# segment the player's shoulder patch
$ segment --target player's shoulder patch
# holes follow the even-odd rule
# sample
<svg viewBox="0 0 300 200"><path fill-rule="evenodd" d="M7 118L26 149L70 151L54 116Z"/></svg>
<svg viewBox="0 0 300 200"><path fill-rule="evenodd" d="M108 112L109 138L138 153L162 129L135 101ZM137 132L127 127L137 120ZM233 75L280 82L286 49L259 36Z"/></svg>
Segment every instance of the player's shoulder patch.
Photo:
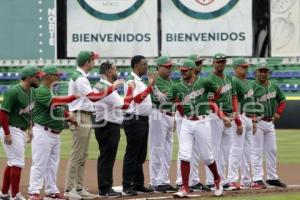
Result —
<svg viewBox="0 0 300 200"><path fill-rule="evenodd" d="M132 80L134 80L135 79L133 75L132 77L131 73L128 77L127 75L126 82Z"/></svg>
<svg viewBox="0 0 300 200"><path fill-rule="evenodd" d="M72 74L71 79L71 80L75 81L80 77L82 77L82 74L78 71L77 70Z"/></svg>
<svg viewBox="0 0 300 200"><path fill-rule="evenodd" d="M109 85L103 82L99 82L101 81L97 82L94 86L94 88L98 90L100 92L104 90L109 87Z"/></svg>

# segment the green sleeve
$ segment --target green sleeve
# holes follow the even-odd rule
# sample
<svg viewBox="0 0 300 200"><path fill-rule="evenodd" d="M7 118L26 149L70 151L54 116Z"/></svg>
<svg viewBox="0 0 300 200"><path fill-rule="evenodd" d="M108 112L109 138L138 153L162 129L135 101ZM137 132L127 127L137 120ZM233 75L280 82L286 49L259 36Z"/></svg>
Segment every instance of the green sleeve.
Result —
<svg viewBox="0 0 300 200"><path fill-rule="evenodd" d="M38 88L35 92L35 98L36 102L42 104L44 106L49 107L51 103L52 96L50 92L51 91L44 88Z"/></svg>
<svg viewBox="0 0 300 200"><path fill-rule="evenodd" d="M1 108L2 109L8 112L11 112L11 110L14 106L17 100L18 94L17 90L15 88L10 90L6 93L5 92L4 98L2 103Z"/></svg>
<svg viewBox="0 0 300 200"><path fill-rule="evenodd" d="M238 95L240 92L241 94L240 89L239 85L240 85L238 80L234 78L232 80L232 92L233 90L232 95Z"/></svg>
<svg viewBox="0 0 300 200"><path fill-rule="evenodd" d="M282 92L277 85L275 85L276 93L276 99L277 103L279 103L283 101L285 101L285 96Z"/></svg>
<svg viewBox="0 0 300 200"><path fill-rule="evenodd" d="M237 89L232 77L228 78L230 79L232 87L232 96L236 96L237 94Z"/></svg>

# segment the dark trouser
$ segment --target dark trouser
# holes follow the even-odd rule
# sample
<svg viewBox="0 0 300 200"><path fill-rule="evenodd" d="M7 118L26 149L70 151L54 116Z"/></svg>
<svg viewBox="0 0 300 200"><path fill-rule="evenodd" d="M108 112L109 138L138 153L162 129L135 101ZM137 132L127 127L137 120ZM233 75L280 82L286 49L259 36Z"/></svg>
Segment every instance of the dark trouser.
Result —
<svg viewBox="0 0 300 200"><path fill-rule="evenodd" d="M115 161L117 153L118 146L120 138L120 125L115 123L105 122L101 121L101 122L96 123L95 131L95 135L99 146L100 154L98 158L97 169L98 183L98 187L99 191L104 192L108 192L111 188L113 184L113 168ZM104 127L100 126L100 124L105 124L103 123L107 123Z"/></svg>
<svg viewBox="0 0 300 200"><path fill-rule="evenodd" d="M136 116L139 118L135 118L128 120L124 120L124 130L126 135L127 143L126 152L124 157L123 166L123 189L127 189L130 187L140 186L144 186L144 182L143 165L146 159L147 149L147 142L148 138L149 124L148 117L141 117Z"/></svg>

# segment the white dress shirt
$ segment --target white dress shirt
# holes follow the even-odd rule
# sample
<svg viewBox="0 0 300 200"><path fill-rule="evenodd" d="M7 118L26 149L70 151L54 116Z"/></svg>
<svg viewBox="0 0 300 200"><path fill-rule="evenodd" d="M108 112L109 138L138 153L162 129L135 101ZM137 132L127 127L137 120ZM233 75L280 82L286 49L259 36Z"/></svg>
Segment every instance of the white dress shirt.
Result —
<svg viewBox="0 0 300 200"><path fill-rule="evenodd" d="M81 97L77 99L68 104L70 112L71 111L81 110L84 111L93 112L95 111L94 107L94 103L87 98L86 96L91 93L93 92L89 81L87 77L87 74L80 68L78 66L76 70L82 74L75 80L71 79L69 83L68 91L68 95L74 95L79 96Z"/></svg>
<svg viewBox="0 0 300 200"><path fill-rule="evenodd" d="M118 94L117 90L116 90L111 93L111 94L96 102L95 101L96 118L96 122L103 120L114 123L121 124L123 121L123 113L121 109L121 108L124 104L123 98ZM112 84L106 80L102 79L99 81L106 85L111 86ZM93 91L100 92L97 88L97 84Z"/></svg>
<svg viewBox="0 0 300 200"><path fill-rule="evenodd" d="M151 114L152 110L152 103L150 95L148 95L141 103L137 103L133 101L131 103L128 109L127 109L126 113L143 116L148 116ZM125 85L124 87L124 91L125 95L127 93L128 85L129 82L133 81L135 85L135 88L133 92L133 97L137 96L139 94L144 91L147 87L141 78L133 72L131 72L131 76L133 77L133 80L128 80Z"/></svg>

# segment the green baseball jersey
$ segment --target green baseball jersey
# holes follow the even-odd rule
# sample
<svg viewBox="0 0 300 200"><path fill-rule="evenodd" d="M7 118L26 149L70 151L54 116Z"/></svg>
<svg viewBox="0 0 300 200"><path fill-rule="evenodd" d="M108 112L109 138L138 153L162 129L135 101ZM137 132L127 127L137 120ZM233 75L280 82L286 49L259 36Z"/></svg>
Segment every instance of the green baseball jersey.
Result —
<svg viewBox="0 0 300 200"><path fill-rule="evenodd" d="M267 85L264 85L257 81L253 81L252 88L253 86L256 110L256 114L259 116L271 117L275 114L276 104L285 101L285 97L283 93L281 91L278 86L273 83L269 81Z"/></svg>
<svg viewBox="0 0 300 200"><path fill-rule="evenodd" d="M197 78L197 80L191 85L189 85L182 80L171 88L168 93L167 96L168 101L172 101L177 100L183 104L184 111L184 115L189 116L193 116L206 115L210 113L210 110L208 102L208 93L210 92L215 93L218 89L217 85L209 79L205 78Z"/></svg>
<svg viewBox="0 0 300 200"><path fill-rule="evenodd" d="M233 77L232 80L233 86L235 89L239 104L240 102L239 109L240 113L253 114L255 113L255 109L254 92L252 88L251 82L248 80L243 80L237 77Z"/></svg>
<svg viewBox="0 0 300 200"><path fill-rule="evenodd" d="M167 94L167 93L174 84L171 79L165 79L160 76L158 76L156 80L156 85L157 87L162 93ZM155 108L169 112L173 112L175 111L175 107L174 104L168 103L170 102L165 103L161 103L153 94L152 92L151 94L152 104Z"/></svg>
<svg viewBox="0 0 300 200"><path fill-rule="evenodd" d="M232 101L232 96L236 95L236 92L234 87L233 86L232 81L232 77L229 77L225 75L224 74L224 78L222 78L212 73L208 75L208 78L213 82L217 84L218 88L221 88L220 94L219 98L216 101L217 105L219 106L221 110L227 113L229 113L233 112Z"/></svg>
<svg viewBox="0 0 300 200"><path fill-rule="evenodd" d="M25 91L20 84L17 85L13 87L4 94L4 98L1 107L1 109L6 111L8 112L9 120L9 125L25 129L29 128L32 123L32 112L35 102L35 97L34 90L32 89L28 90L30 91Z"/></svg>
<svg viewBox="0 0 300 200"><path fill-rule="evenodd" d="M33 110L34 117L33 119L34 123L36 123L54 130L60 130L64 129L65 122L64 119L64 113L63 108L59 107L55 107L50 109L51 100L53 97L49 88L44 85L41 85L40 87L35 90L36 97L36 101L35 106Z"/></svg>

